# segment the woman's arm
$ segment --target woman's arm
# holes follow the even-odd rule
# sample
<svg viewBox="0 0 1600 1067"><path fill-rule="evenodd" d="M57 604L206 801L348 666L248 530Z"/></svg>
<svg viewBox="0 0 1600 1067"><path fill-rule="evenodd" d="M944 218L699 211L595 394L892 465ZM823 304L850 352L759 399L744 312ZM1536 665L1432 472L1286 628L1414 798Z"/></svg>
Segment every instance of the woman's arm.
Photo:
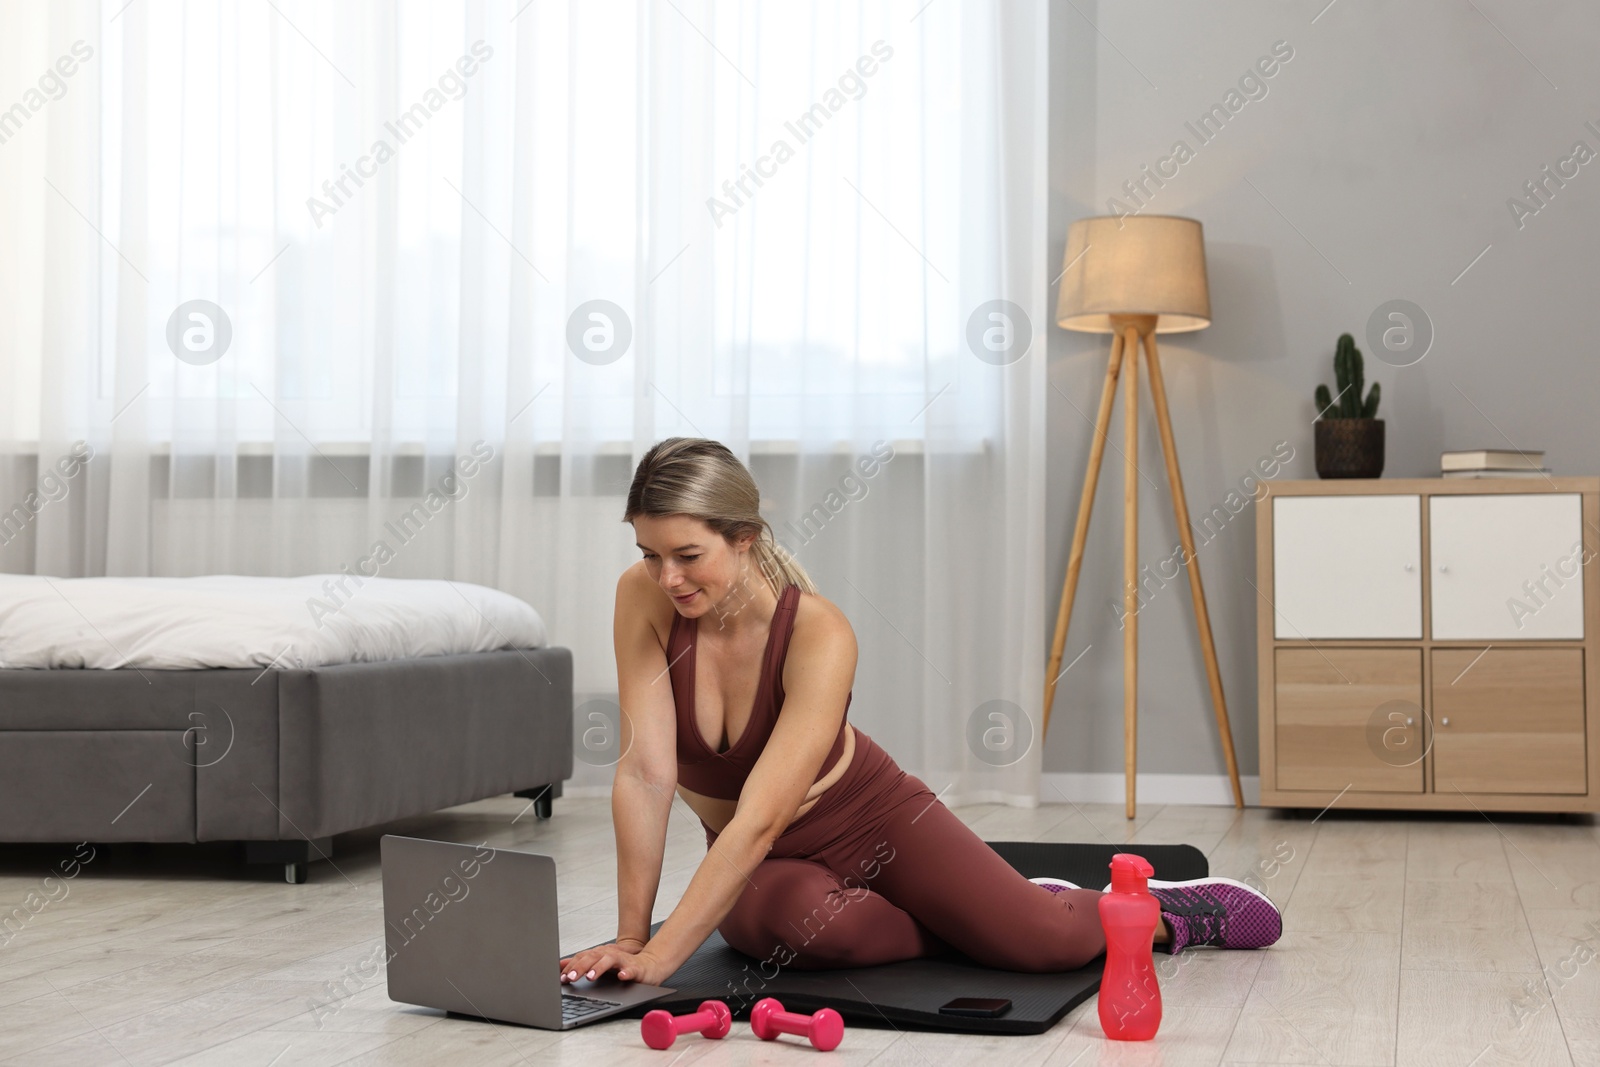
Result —
<svg viewBox="0 0 1600 1067"><path fill-rule="evenodd" d="M783 672L785 702L773 731L744 785L734 817L708 850L680 901L648 946L646 953L663 961L668 975L689 958L733 908L753 872L787 826L816 778L840 729L857 662L856 640L846 618L828 602L814 598L798 613Z"/></svg>
<svg viewBox="0 0 1600 1067"><path fill-rule="evenodd" d="M634 565L619 579L614 622L614 641L621 711L619 746L622 754L616 766L612 794L612 809L617 851L618 881L618 940L631 939L642 945L650 940L651 919L663 864L665 840L677 773L675 711L666 654L649 621L650 596L660 592Z"/></svg>
<svg viewBox="0 0 1600 1067"><path fill-rule="evenodd" d="M616 941L642 948L650 939L650 925L664 857L664 844L671 803L671 793L643 779L623 776L619 773L613 785L612 808L617 847L618 891L618 917Z"/></svg>

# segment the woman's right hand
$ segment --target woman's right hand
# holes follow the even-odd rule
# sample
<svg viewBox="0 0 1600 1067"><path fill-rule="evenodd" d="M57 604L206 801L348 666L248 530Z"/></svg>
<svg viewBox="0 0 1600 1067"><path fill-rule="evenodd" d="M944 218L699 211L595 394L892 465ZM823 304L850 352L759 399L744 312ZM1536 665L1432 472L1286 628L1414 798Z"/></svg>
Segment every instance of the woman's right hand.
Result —
<svg viewBox="0 0 1600 1067"><path fill-rule="evenodd" d="M636 939L624 938L616 942L584 950L572 956L560 960L560 979L563 984L581 978L598 978L614 967L620 970L626 961L644 949L644 943Z"/></svg>

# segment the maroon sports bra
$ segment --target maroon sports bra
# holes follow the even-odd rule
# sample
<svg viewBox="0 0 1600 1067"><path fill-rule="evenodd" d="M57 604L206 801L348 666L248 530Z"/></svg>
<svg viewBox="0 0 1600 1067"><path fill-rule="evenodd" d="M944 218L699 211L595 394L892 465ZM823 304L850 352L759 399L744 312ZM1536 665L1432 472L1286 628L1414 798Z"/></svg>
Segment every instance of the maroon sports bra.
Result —
<svg viewBox="0 0 1600 1067"><path fill-rule="evenodd" d="M780 595L763 654L759 682L749 722L738 741L723 753L714 752L703 738L694 719L697 618L688 621L676 613L666 651L676 712L678 779L683 786L704 796L737 801L744 783L770 737L784 702L782 671L792 631L801 587L790 583ZM848 697L840 730L816 780L825 776L843 754L852 691Z"/></svg>

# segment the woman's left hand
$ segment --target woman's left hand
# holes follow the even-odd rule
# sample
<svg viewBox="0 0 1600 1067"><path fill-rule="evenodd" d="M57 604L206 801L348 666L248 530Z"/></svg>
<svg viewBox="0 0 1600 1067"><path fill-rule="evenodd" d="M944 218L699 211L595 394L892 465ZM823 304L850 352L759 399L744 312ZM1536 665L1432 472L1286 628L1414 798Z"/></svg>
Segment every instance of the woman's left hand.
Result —
<svg viewBox="0 0 1600 1067"><path fill-rule="evenodd" d="M600 978L614 969L619 979L657 985L675 970L645 948L637 950L618 944L609 944L590 949L560 961L562 983L583 978Z"/></svg>
<svg viewBox="0 0 1600 1067"><path fill-rule="evenodd" d="M654 955L646 948L622 961L618 968L618 975L620 979L651 985L661 985L677 969Z"/></svg>

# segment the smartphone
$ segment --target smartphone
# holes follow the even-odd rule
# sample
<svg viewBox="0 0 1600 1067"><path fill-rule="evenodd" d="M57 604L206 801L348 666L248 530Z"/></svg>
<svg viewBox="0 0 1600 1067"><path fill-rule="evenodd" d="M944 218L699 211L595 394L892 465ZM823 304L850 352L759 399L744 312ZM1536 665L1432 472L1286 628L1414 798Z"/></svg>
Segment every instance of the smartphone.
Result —
<svg viewBox="0 0 1600 1067"><path fill-rule="evenodd" d="M940 1007L939 1013L960 1016L991 1018L1001 1016L1011 1009L1012 1003L1011 999L999 998L960 997L950 1001Z"/></svg>

